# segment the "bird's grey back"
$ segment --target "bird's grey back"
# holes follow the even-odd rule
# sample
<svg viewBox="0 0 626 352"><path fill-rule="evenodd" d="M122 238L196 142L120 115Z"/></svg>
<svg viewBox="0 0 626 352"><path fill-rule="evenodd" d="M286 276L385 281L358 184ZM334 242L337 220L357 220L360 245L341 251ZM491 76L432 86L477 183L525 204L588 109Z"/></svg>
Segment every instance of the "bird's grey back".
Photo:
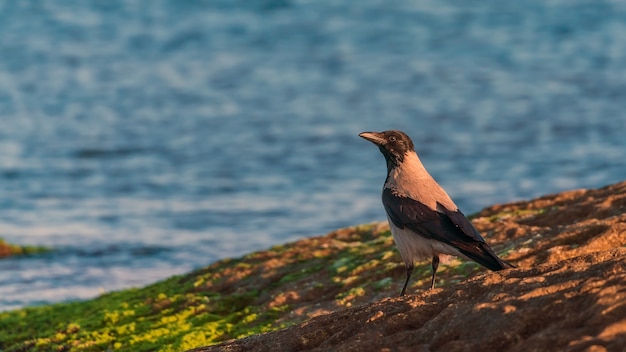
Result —
<svg viewBox="0 0 626 352"><path fill-rule="evenodd" d="M458 209L456 205L445 191L432 177L425 168L415 152L408 152L402 163L390 171L383 188L393 189L399 195L409 197L424 204L433 210L442 211L438 209L438 203L445 207L446 209L454 211Z"/></svg>

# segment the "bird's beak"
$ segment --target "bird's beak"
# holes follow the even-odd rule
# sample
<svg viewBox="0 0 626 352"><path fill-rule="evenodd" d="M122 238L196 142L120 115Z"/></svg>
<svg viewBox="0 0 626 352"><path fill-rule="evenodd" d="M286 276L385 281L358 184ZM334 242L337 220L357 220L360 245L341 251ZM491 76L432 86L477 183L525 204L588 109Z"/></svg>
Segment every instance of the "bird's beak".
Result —
<svg viewBox="0 0 626 352"><path fill-rule="evenodd" d="M385 139L383 138L383 134L378 132L363 132L359 134L359 136L377 145L381 145L385 143Z"/></svg>

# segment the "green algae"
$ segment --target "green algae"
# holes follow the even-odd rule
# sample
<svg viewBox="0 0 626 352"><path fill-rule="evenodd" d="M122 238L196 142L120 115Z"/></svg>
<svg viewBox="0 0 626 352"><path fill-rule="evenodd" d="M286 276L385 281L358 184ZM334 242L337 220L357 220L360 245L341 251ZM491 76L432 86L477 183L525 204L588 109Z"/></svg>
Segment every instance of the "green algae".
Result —
<svg viewBox="0 0 626 352"><path fill-rule="evenodd" d="M248 286L244 291L234 287L221 290L212 288L229 280L229 276L215 274L230 270L231 274L256 270L260 261L256 252L236 260L226 260L185 276L177 276L141 289L132 289L109 293L90 301L65 303L0 313L0 351L84 351L130 350L137 351L179 351L203 345L208 345L232 338L237 338L278 329L290 325L289 321L277 322L279 318L289 313L289 305L270 306L254 304L264 293L254 289L256 276L250 274L241 278L240 287ZM328 258L318 253L309 260L297 259L299 266L285 269L286 273L264 287L266 291L300 280L304 280L313 273L322 271ZM277 257L289 249L284 246L275 246ZM313 287L325 287L324 282L317 282Z"/></svg>
<svg viewBox="0 0 626 352"><path fill-rule="evenodd" d="M525 217L543 214L550 210L554 210L559 207L550 207L552 208L528 209L518 209L510 211L504 211L487 217L487 221L494 222L504 219L511 218L516 218ZM474 217L468 217L471 219Z"/></svg>
<svg viewBox="0 0 626 352"><path fill-rule="evenodd" d="M258 292L247 292L224 297L185 293L178 276L144 289L134 289L110 293L90 301L58 304L49 306L28 308L16 311L0 313L0 348L4 351L42 351L55 350L70 351L91 350L176 351L218 341L223 335L237 337L267 331L274 327L270 324L252 324L259 320L257 309L250 304ZM178 286L182 292L174 292ZM162 291L158 288L168 288Z"/></svg>
<svg viewBox="0 0 626 352"><path fill-rule="evenodd" d="M388 229L374 224L339 230L328 235L272 247L266 251L251 253L240 258L223 260L188 274L170 278L145 287L108 293L92 300L35 307L0 313L0 351L180 351L279 329L304 321L319 308L330 311L368 302L375 296L382 297L396 296L404 277L404 267ZM430 263L416 266L413 276L412 291L427 288L430 283ZM456 262L444 269L438 286L447 284L446 279L471 271L469 266Z"/></svg>
<svg viewBox="0 0 626 352"><path fill-rule="evenodd" d="M43 253L51 251L51 249L47 247L43 246L39 246L25 245L26 246L12 244L8 243L2 238L0 238L0 258L4 257L13 256L29 255Z"/></svg>

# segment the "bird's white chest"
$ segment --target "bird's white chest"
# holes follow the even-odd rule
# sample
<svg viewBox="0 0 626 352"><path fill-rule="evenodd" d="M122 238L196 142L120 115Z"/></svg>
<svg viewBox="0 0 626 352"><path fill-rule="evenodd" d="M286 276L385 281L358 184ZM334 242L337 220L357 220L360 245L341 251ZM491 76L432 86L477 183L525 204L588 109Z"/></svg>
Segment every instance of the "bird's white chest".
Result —
<svg viewBox="0 0 626 352"><path fill-rule="evenodd" d="M416 262L429 259L436 255L453 255L461 257L464 257L457 249L444 243L426 238L417 234L406 228L402 229L397 228L389 218L388 220L393 238L403 260L407 266L412 265Z"/></svg>

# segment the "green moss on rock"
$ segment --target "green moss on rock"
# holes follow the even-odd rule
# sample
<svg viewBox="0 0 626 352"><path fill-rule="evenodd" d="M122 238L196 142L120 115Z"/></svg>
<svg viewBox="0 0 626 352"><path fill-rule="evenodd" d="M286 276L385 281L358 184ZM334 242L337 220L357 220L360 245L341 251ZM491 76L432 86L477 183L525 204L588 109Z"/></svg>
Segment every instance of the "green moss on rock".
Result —
<svg viewBox="0 0 626 352"><path fill-rule="evenodd" d="M23 246L7 243L4 239L0 238L0 258L5 257L23 255L27 255L47 252L51 249L46 247L40 246Z"/></svg>
<svg viewBox="0 0 626 352"><path fill-rule="evenodd" d="M143 288L108 293L92 300L35 307L0 313L0 351L179 351L288 327L317 315L378 299L397 295L404 278L405 270L386 225L377 223L338 230L325 236L309 238L249 254L240 258L223 260L186 275L176 276ZM430 264L417 265L411 290L427 288L430 275ZM442 286L447 281L445 272L441 277ZM461 274L450 269L452 276ZM468 272L461 265L460 273Z"/></svg>

